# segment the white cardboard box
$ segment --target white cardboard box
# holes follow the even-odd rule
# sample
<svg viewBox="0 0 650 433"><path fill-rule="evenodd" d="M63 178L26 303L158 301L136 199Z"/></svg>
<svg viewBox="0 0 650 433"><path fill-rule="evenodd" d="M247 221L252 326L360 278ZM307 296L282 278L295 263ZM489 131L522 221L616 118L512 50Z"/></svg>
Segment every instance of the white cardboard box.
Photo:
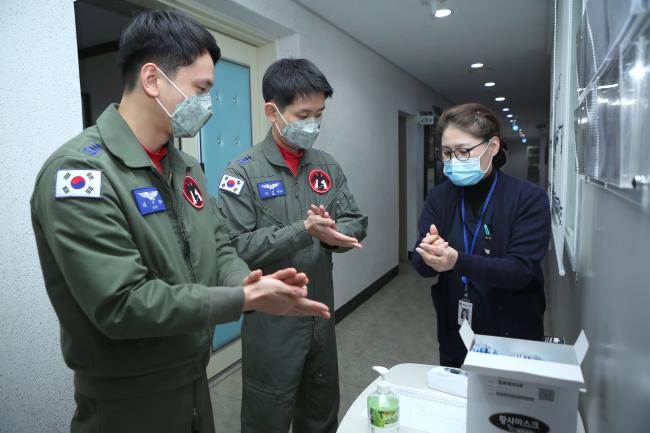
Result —
<svg viewBox="0 0 650 433"><path fill-rule="evenodd" d="M467 433L503 433L503 431L523 433L574 433L577 420L578 392L585 388L581 365L588 349L588 342L583 330L573 346L475 334L466 321L459 331L468 351L462 368L468 372ZM469 351L475 343L488 345L497 350L497 354L492 354ZM542 360L526 359L509 356L512 352L539 356Z"/></svg>

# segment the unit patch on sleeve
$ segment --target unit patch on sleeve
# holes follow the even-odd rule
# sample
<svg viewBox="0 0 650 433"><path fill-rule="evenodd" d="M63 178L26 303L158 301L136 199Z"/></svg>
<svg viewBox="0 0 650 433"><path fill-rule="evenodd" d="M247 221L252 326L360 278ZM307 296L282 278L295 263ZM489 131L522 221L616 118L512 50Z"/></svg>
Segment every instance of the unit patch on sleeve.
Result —
<svg viewBox="0 0 650 433"><path fill-rule="evenodd" d="M258 191L260 199L265 199L273 197L284 196L286 195L285 189L282 181L278 180L271 181L263 182L257 184Z"/></svg>
<svg viewBox="0 0 650 433"><path fill-rule="evenodd" d="M202 196L202 193L196 181L190 176L186 176L184 181L183 190L183 195L187 200L194 208L199 209L203 208L204 204L204 200Z"/></svg>
<svg viewBox="0 0 650 433"><path fill-rule="evenodd" d="M242 179L232 176L226 174L222 178L219 185L219 189L230 193L234 195L239 196L244 187L245 183Z"/></svg>
<svg viewBox="0 0 650 433"><path fill-rule="evenodd" d="M326 172L321 169L314 169L309 173L308 177L308 181L312 190L320 194L323 194L329 191L332 185L332 182L330 177Z"/></svg>
<svg viewBox="0 0 650 433"><path fill-rule="evenodd" d="M55 193L55 198L69 198L73 197L94 198L101 198L101 187L102 175L100 170L82 170L62 169L57 171Z"/></svg>
<svg viewBox="0 0 650 433"><path fill-rule="evenodd" d="M165 211L166 207L157 187L144 187L132 190L138 209L142 215L147 215L152 213Z"/></svg>

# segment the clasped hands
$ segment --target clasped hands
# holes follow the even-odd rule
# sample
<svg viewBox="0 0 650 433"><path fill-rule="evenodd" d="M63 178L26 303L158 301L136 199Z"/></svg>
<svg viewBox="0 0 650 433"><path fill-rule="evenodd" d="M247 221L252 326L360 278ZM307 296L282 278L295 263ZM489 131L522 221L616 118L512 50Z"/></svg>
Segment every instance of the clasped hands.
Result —
<svg viewBox="0 0 650 433"><path fill-rule="evenodd" d="M429 232L422 240L420 244L416 249L426 264L438 272L443 272L451 270L455 267L458 256L458 252L447 243L443 238L439 236L437 229L435 225L431 225Z"/></svg>
<svg viewBox="0 0 650 433"><path fill-rule="evenodd" d="M323 205L317 206L312 204L307 212L307 217L304 223L306 229L311 236L315 237L324 243L333 247L362 248L361 243L355 238L345 235L337 230L335 221L330 216Z"/></svg>
<svg viewBox="0 0 650 433"><path fill-rule="evenodd" d="M254 270L243 280L244 298L243 311L260 311L268 314L290 316L319 316L329 319L331 315L328 306L322 303L307 299L307 285L309 281L305 273L299 273L293 268L286 268L269 275L263 276L261 270Z"/></svg>
<svg viewBox="0 0 650 433"><path fill-rule="evenodd" d="M244 311L259 311L270 314L296 316L311 316L315 315L327 318L331 317L329 309L325 304L307 299L307 289L308 279L306 274L297 272L295 268L286 268L264 277L261 270L252 271L243 281L244 289ZM312 204L307 212L307 217L304 223L305 227L309 234L326 244L335 247L363 248L358 240L337 231L336 223L322 205L318 206Z"/></svg>

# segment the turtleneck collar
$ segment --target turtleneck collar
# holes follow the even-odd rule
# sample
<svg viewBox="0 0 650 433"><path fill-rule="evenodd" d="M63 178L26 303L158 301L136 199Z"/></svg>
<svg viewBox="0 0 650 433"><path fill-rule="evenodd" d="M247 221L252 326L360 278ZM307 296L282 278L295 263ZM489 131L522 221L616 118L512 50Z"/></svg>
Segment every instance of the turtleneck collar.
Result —
<svg viewBox="0 0 650 433"><path fill-rule="evenodd" d="M465 193L465 198L467 202L471 207L473 211L478 208L482 206L492 185L497 168L492 168L491 172L479 182L475 185L464 187Z"/></svg>

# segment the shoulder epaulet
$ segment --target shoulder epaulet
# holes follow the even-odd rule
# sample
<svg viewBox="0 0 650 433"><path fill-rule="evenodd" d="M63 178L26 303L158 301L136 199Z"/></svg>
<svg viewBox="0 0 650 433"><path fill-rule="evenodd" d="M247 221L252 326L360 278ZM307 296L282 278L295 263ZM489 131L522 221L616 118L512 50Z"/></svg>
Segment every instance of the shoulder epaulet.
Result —
<svg viewBox="0 0 650 433"><path fill-rule="evenodd" d="M253 157L250 155L245 155L237 160L236 162L242 166L247 164L253 160Z"/></svg>
<svg viewBox="0 0 650 433"><path fill-rule="evenodd" d="M78 150L81 152L89 155L95 157L97 156L104 151L104 147L103 144L99 143L92 143L90 144L85 144Z"/></svg>

